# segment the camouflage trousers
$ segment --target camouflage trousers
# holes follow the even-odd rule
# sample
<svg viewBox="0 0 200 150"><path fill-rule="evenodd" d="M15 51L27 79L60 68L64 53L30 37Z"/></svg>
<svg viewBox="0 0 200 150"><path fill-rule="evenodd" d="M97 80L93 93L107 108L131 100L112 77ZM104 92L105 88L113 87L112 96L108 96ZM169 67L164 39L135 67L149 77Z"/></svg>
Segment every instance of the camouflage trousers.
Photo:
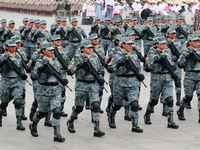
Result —
<svg viewBox="0 0 200 150"><path fill-rule="evenodd" d="M13 103L15 106L15 112L16 116L22 116L22 96L24 91L23 88L23 80L20 79L22 78L10 78L2 77L1 80L1 87L0 96L1 102L0 113L2 113L6 108L9 102L13 99Z"/></svg>
<svg viewBox="0 0 200 150"><path fill-rule="evenodd" d="M73 42L69 42L67 49L69 53L69 59L71 60L74 56L77 52L78 54L80 43L80 42L75 43Z"/></svg>
<svg viewBox="0 0 200 150"><path fill-rule="evenodd" d="M92 118L94 122L99 122L100 118L100 107L99 90L99 85L96 81L93 83L88 83L77 81L76 80L75 91L75 104L72 109L72 113L70 119L71 120L73 121L76 117L77 119L78 114L82 112L84 105L85 101L89 98L89 99L90 104L92 113Z"/></svg>
<svg viewBox="0 0 200 150"><path fill-rule="evenodd" d="M200 79L199 81L200 77L200 73L194 72L187 72L185 73L184 84L184 88L185 96L182 100L180 104L180 108L181 107L185 108L190 101L192 100L194 91L196 90L196 92L198 99L198 110L200 110Z"/></svg>
<svg viewBox="0 0 200 150"><path fill-rule="evenodd" d="M143 43L144 47L144 57L146 58L149 51L152 45L153 41L147 40L145 40L143 41L144 45Z"/></svg>

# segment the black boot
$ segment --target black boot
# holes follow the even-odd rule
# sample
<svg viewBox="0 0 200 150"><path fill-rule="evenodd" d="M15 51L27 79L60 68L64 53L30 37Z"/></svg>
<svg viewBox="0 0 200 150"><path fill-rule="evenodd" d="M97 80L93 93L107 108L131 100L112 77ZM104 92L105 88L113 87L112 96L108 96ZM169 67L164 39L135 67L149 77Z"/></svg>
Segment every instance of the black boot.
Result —
<svg viewBox="0 0 200 150"><path fill-rule="evenodd" d="M101 131L99 128L99 122L97 121L93 124L95 124L94 131L94 132L93 136L98 137L104 136L105 134L105 132Z"/></svg>
<svg viewBox="0 0 200 150"><path fill-rule="evenodd" d="M184 108L180 107L178 111L177 110L178 119L181 120L185 120L184 113Z"/></svg>
<svg viewBox="0 0 200 150"><path fill-rule="evenodd" d="M30 111L29 117L30 121L33 121L33 118L36 111L36 109L32 108L31 109L31 113Z"/></svg>
<svg viewBox="0 0 200 150"><path fill-rule="evenodd" d="M86 99L86 104L85 108L88 109L90 109L90 105L89 98Z"/></svg>
<svg viewBox="0 0 200 150"><path fill-rule="evenodd" d="M136 118L133 117L131 118L132 122L132 132L142 133L143 132L143 128L142 130L138 125L138 118L134 117Z"/></svg>
<svg viewBox="0 0 200 150"><path fill-rule="evenodd" d="M37 126L37 124L33 123L32 122L29 126L30 132L33 137L38 137Z"/></svg>
<svg viewBox="0 0 200 150"><path fill-rule="evenodd" d="M124 107L125 111L125 113L124 120L131 121L131 118L129 114L129 108L128 107Z"/></svg>
<svg viewBox="0 0 200 150"><path fill-rule="evenodd" d="M138 106L138 110L142 110L142 108L139 104Z"/></svg>
<svg viewBox="0 0 200 150"><path fill-rule="evenodd" d="M6 107L2 115L6 117L7 116L7 112Z"/></svg>
<svg viewBox="0 0 200 150"><path fill-rule="evenodd" d="M2 126L2 113L0 113L0 126Z"/></svg>
<svg viewBox="0 0 200 150"><path fill-rule="evenodd" d="M70 120L68 120L66 124L67 124L68 128L68 131L71 133L75 133L76 132L74 126L74 121Z"/></svg>
<svg viewBox="0 0 200 150"><path fill-rule="evenodd" d="M152 124L150 118L150 114L152 114L148 111L147 110L144 116L144 120L145 124L149 125Z"/></svg>
<svg viewBox="0 0 200 150"><path fill-rule="evenodd" d="M167 116L167 112L165 106L167 104L163 103L163 109L162 116Z"/></svg>
<svg viewBox="0 0 200 150"><path fill-rule="evenodd" d="M64 103L65 102L61 103L61 112L62 110L61 116L63 117L67 117L69 115L63 111L64 109Z"/></svg>
<svg viewBox="0 0 200 150"><path fill-rule="evenodd" d="M24 128L21 122L22 119L21 116L17 116L16 119L17 117L17 125L16 129L22 131L26 130L25 129L25 126Z"/></svg>
<svg viewBox="0 0 200 150"><path fill-rule="evenodd" d="M65 138L60 135L60 126L56 126L52 127L54 128L54 141L61 142L65 141Z"/></svg>
<svg viewBox="0 0 200 150"><path fill-rule="evenodd" d="M179 106L180 106L180 102L181 94L180 93L176 93L176 98L177 100L176 105Z"/></svg>
<svg viewBox="0 0 200 150"><path fill-rule="evenodd" d="M191 104L190 102L189 102L186 107L186 109L192 109Z"/></svg>
<svg viewBox="0 0 200 150"><path fill-rule="evenodd" d="M105 112L100 108L100 112L101 114Z"/></svg>
<svg viewBox="0 0 200 150"><path fill-rule="evenodd" d="M44 126L51 127L52 127L52 122L49 120L44 122Z"/></svg>
<svg viewBox="0 0 200 150"><path fill-rule="evenodd" d="M22 106L22 115L21 119L23 120L27 120L27 117L25 115L25 108L26 107Z"/></svg>
<svg viewBox="0 0 200 150"><path fill-rule="evenodd" d="M108 117L109 127L114 129L115 127L116 129L115 118L115 113L110 113L110 116Z"/></svg>
<svg viewBox="0 0 200 150"><path fill-rule="evenodd" d="M166 127L174 129L176 129L180 127L178 125L174 123L173 118L173 113L172 112L167 114L168 120L168 126Z"/></svg>

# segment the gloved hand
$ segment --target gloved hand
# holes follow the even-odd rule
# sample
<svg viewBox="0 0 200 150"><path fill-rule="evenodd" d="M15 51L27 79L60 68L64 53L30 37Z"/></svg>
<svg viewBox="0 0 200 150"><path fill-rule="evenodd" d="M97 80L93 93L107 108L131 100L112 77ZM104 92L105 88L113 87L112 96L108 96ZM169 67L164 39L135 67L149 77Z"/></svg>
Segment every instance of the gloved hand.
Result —
<svg viewBox="0 0 200 150"><path fill-rule="evenodd" d="M185 56L186 60L190 59L192 55L190 54L192 53L189 53Z"/></svg>
<svg viewBox="0 0 200 150"><path fill-rule="evenodd" d="M162 58L158 57L156 57L154 61L156 63L161 63L162 62Z"/></svg>
<svg viewBox="0 0 200 150"><path fill-rule="evenodd" d="M68 80L66 79L64 79L62 85L65 86L68 84Z"/></svg>
<svg viewBox="0 0 200 150"><path fill-rule="evenodd" d="M78 64L77 67L79 69L83 68L85 65L85 64L86 63L82 62Z"/></svg>
<svg viewBox="0 0 200 150"><path fill-rule="evenodd" d="M43 73L46 67L44 66L40 66L42 67L39 67L37 71L38 71L38 75L39 74Z"/></svg>
<svg viewBox="0 0 200 150"><path fill-rule="evenodd" d="M67 75L73 75L73 74L69 68L67 71Z"/></svg>
<svg viewBox="0 0 200 150"><path fill-rule="evenodd" d="M22 80L26 80L27 79L27 75L25 74L23 74L22 78L21 76Z"/></svg>
<svg viewBox="0 0 200 150"><path fill-rule="evenodd" d="M143 81L145 78L146 77L142 74L141 73L138 80L141 81Z"/></svg>

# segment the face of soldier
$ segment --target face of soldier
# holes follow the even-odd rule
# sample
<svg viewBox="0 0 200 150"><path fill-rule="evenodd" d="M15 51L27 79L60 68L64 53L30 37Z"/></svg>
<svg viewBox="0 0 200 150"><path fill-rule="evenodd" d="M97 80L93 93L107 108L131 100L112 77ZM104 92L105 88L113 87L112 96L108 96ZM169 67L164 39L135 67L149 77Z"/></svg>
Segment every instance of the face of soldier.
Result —
<svg viewBox="0 0 200 150"><path fill-rule="evenodd" d="M54 51L53 50L49 50L45 49L43 50L44 56L49 57L53 57Z"/></svg>
<svg viewBox="0 0 200 150"><path fill-rule="evenodd" d="M32 22L28 24L30 25L29 26L32 28L34 27L34 23Z"/></svg>
<svg viewBox="0 0 200 150"><path fill-rule="evenodd" d="M65 20L63 23L62 21L62 26L67 26L67 22Z"/></svg>
<svg viewBox="0 0 200 150"><path fill-rule="evenodd" d="M163 50L165 49L166 45L165 43L161 44L157 43L156 46L158 49Z"/></svg>
<svg viewBox="0 0 200 150"><path fill-rule="evenodd" d="M40 28L40 24L38 23L36 23L35 26L36 28Z"/></svg>
<svg viewBox="0 0 200 150"><path fill-rule="evenodd" d="M7 27L7 22L3 22L5 23L1 23L2 27L5 27L3 28Z"/></svg>
<svg viewBox="0 0 200 150"><path fill-rule="evenodd" d="M56 46L60 46L61 44L61 40L56 40L51 42L54 44L52 45Z"/></svg>
<svg viewBox="0 0 200 150"><path fill-rule="evenodd" d="M177 19L177 21L180 25L181 24L183 23L183 19Z"/></svg>
<svg viewBox="0 0 200 150"><path fill-rule="evenodd" d="M78 22L76 21L74 22L72 22L72 26L76 27L78 24Z"/></svg>
<svg viewBox="0 0 200 150"><path fill-rule="evenodd" d="M46 29L46 24L41 24L40 27L41 25L41 29Z"/></svg>
<svg viewBox="0 0 200 150"><path fill-rule="evenodd" d="M61 25L62 22L59 20L60 21L56 21L57 25Z"/></svg>
<svg viewBox="0 0 200 150"><path fill-rule="evenodd" d="M19 43L16 43L17 47L17 49L20 49L21 45L21 42L17 42Z"/></svg>
<svg viewBox="0 0 200 150"><path fill-rule="evenodd" d="M176 33L171 33L173 34L168 34L169 38L171 39L175 39L176 35Z"/></svg>
<svg viewBox="0 0 200 150"><path fill-rule="evenodd" d="M109 26L111 22L110 20L106 20L105 22L107 26L108 25Z"/></svg>
<svg viewBox="0 0 200 150"><path fill-rule="evenodd" d="M10 29L14 29L15 28L15 24L13 23L14 24L10 24L9 27Z"/></svg>
<svg viewBox="0 0 200 150"><path fill-rule="evenodd" d="M195 41L190 41L189 43L192 48L197 48L198 46L198 42L200 41L197 40Z"/></svg>
<svg viewBox="0 0 200 150"><path fill-rule="evenodd" d="M95 22L96 24L100 24L100 20L96 20Z"/></svg>
<svg viewBox="0 0 200 150"><path fill-rule="evenodd" d="M130 24L131 22L130 18L129 20L128 18L126 21L127 24Z"/></svg>
<svg viewBox="0 0 200 150"><path fill-rule="evenodd" d="M26 26L28 25L28 21L24 21L23 23L25 27Z"/></svg>
<svg viewBox="0 0 200 150"><path fill-rule="evenodd" d="M137 25L137 20L134 20L132 21L133 25Z"/></svg>
<svg viewBox="0 0 200 150"><path fill-rule="evenodd" d="M118 27L122 26L121 25L121 22L117 22L114 24Z"/></svg>
<svg viewBox="0 0 200 150"><path fill-rule="evenodd" d="M132 43L123 43L122 45L124 49L127 53L130 53L132 49Z"/></svg>
<svg viewBox="0 0 200 150"><path fill-rule="evenodd" d="M152 27L153 21L147 21L147 23L150 27L151 25Z"/></svg>
<svg viewBox="0 0 200 150"><path fill-rule="evenodd" d="M133 42L134 42L135 38L135 35L130 35L127 37L131 37Z"/></svg>
<svg viewBox="0 0 200 150"><path fill-rule="evenodd" d="M92 47L89 48L85 48L85 46L82 50L85 55L91 55L92 51Z"/></svg>
<svg viewBox="0 0 200 150"><path fill-rule="evenodd" d="M8 48L7 46L8 52L12 53L16 53L15 52L16 47L12 47L8 46Z"/></svg>
<svg viewBox="0 0 200 150"><path fill-rule="evenodd" d="M158 20L155 20L157 24L160 24L161 23L161 19L156 19Z"/></svg>
<svg viewBox="0 0 200 150"><path fill-rule="evenodd" d="M170 24L171 20L165 20L166 24Z"/></svg>
<svg viewBox="0 0 200 150"><path fill-rule="evenodd" d="M97 37L96 39L90 40L92 45L95 46L97 46L99 43L99 39Z"/></svg>

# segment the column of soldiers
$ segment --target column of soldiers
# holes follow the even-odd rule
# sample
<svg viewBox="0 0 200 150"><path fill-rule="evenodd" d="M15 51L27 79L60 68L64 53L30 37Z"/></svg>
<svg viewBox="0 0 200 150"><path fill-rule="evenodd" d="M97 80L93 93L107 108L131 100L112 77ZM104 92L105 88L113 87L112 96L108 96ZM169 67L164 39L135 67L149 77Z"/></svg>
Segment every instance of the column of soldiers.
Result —
<svg viewBox="0 0 200 150"><path fill-rule="evenodd" d="M124 119L132 123L131 131L141 133L144 131L138 125L139 112L142 108L139 104L142 83L146 86L144 82L145 77L142 72L142 67L145 72L151 72L150 91L150 96L144 116L144 122L148 125L152 124L151 117L151 113L154 113L154 107L158 104L159 98L163 104L163 111L162 115L167 117L167 128L176 129L180 127L174 122L173 115L174 98L173 97L173 81L175 85L176 95L176 105L180 107L177 112L178 120L185 120L184 114L184 110L190 103L193 97L193 93L196 89L199 107L200 97L199 83L200 61L200 51L199 47L200 35L198 31L191 35L188 35L188 31L185 23L183 23L183 16L179 15L177 18L177 25L171 24L171 17L166 15L164 24L160 24L160 16L156 16L156 22L154 25L152 17L148 17L145 25L139 26L136 17L131 18L127 15L124 24L120 18L116 18L113 25L111 18L106 17L104 22L100 24L100 18L96 17L88 37L83 29L79 26L77 18L72 18L72 25L68 27L66 18L56 17L56 22L51 27L50 32L46 28L47 21L36 19L36 20L25 18L22 21L23 25L16 29L14 20L10 20L7 27L7 19L1 19L0 40L1 47L0 52L1 90L0 98L1 102L0 109L0 126L3 126L3 119L7 114L6 108L12 99L15 107L17 125L16 130L25 130L21 120L28 120L24 113L26 96L26 92L27 73L29 73L32 81L34 97L29 117L32 122L29 126L31 135L35 137L39 136L37 128L39 121L45 117L44 125L54 129L54 141L62 142L66 139L60 135L60 125L61 117L69 116L64 111L65 102L67 98L66 89L68 82L67 77L75 75L75 102L66 124L69 132L76 133L74 123L78 116L83 110L85 102L89 103L87 107L91 110L91 121L94 125L94 131L93 136L98 137L104 136L105 132L100 129L100 113L102 113L101 104L103 94L104 86L106 82L104 78L105 72L110 73L109 82L111 94L109 97L106 109L109 127L113 129L117 127L115 121L117 111L123 106L125 109ZM181 83L182 67L186 73L184 79L184 86L185 94L181 101ZM199 117L198 121L200 124L200 107L199 110Z"/></svg>

